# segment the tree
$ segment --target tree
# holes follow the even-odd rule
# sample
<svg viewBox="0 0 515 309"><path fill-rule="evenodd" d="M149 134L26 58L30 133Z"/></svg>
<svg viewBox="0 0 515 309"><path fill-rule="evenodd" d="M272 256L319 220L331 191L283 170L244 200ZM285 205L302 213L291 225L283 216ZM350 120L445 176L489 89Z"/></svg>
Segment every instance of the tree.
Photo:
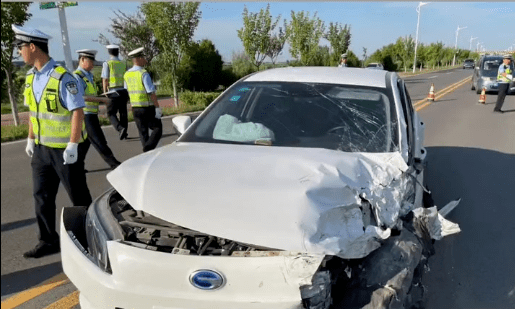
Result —
<svg viewBox="0 0 515 309"><path fill-rule="evenodd" d="M414 57L414 51L415 43L413 39L410 34L410 36L403 37L399 37L395 45L396 52L399 59L400 60L405 72L410 65L411 59L415 58Z"/></svg>
<svg viewBox="0 0 515 309"><path fill-rule="evenodd" d="M27 12L30 3L16 2L1 2L1 67L7 79L7 85L8 93L15 125L16 126L20 125L17 104L17 94L14 88L13 76L15 73L15 68L12 62L13 60L14 44L13 46L14 38L14 33L10 25L15 24L22 25L33 15Z"/></svg>
<svg viewBox="0 0 515 309"><path fill-rule="evenodd" d="M284 47L287 38L286 36L286 32L280 27L278 33L270 37L270 43L269 48L266 54L271 60L274 67L277 60L277 58L281 53ZM284 27L286 30L286 20L283 22L285 23L285 27Z"/></svg>
<svg viewBox="0 0 515 309"><path fill-rule="evenodd" d="M313 19L310 18L309 13L291 11L291 21L287 27L286 34L290 47L290 54L304 65L309 65L316 56L320 39L323 37L325 27L323 22L317 17L317 13L314 14Z"/></svg>
<svg viewBox="0 0 515 309"><path fill-rule="evenodd" d="M328 30L324 37L326 39L330 42L333 52L332 57L333 63L338 63L340 59L341 55L347 51L350 45L350 40L351 36L350 32L350 28L347 24L343 27L337 23L334 24L331 22Z"/></svg>
<svg viewBox="0 0 515 309"><path fill-rule="evenodd" d="M365 65L365 63L367 59L367 48L363 47L363 56L362 67L366 66Z"/></svg>
<svg viewBox="0 0 515 309"><path fill-rule="evenodd" d="M235 75L238 79L252 73L256 71L256 67L253 65L252 61L245 52L241 52L237 53L233 52L232 57L231 64L232 70Z"/></svg>
<svg viewBox="0 0 515 309"><path fill-rule="evenodd" d="M253 63L258 69L266 57L270 49L271 37L272 32L275 28L279 20L280 16L278 17L276 21L272 23L272 17L269 12L270 6L268 3L266 10L261 9L259 13L249 13L247 7L244 7L243 16L243 27L237 31L239 37L243 44L245 52L253 61Z"/></svg>
<svg viewBox="0 0 515 309"><path fill-rule="evenodd" d="M223 62L221 56L216 49L212 41L205 39L198 43L193 43L188 49L181 62L181 75L180 73L182 87L195 91L214 91L220 84L219 78L222 73Z"/></svg>
<svg viewBox="0 0 515 309"><path fill-rule="evenodd" d="M178 101L177 86L178 80L178 69L182 58L190 45L194 32L198 25L201 14L199 10L199 2L148 2L142 4L141 8L146 18L147 22L155 36L159 44L161 51L157 58L159 65L160 71L169 74L175 101L177 105Z"/></svg>
<svg viewBox="0 0 515 309"><path fill-rule="evenodd" d="M141 7L138 7L138 11L133 15L128 15L118 10L118 12L114 11L113 12L116 16L115 18L111 18L111 24L109 31L115 38L119 40L120 53L125 59L130 51L140 47L144 47L146 60L150 63L154 57L159 54L159 45L150 27L147 23L145 17L141 11ZM101 33L97 41L104 46L111 44L108 38Z"/></svg>

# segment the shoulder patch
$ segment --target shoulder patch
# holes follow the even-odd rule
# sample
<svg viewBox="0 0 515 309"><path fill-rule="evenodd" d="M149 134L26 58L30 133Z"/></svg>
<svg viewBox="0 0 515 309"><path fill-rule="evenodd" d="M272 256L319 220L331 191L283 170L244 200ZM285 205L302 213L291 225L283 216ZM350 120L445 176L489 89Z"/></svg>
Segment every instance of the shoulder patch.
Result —
<svg viewBox="0 0 515 309"><path fill-rule="evenodd" d="M78 89L77 84L75 81L70 81L65 84L67 91L71 93L72 95L76 95L78 93Z"/></svg>

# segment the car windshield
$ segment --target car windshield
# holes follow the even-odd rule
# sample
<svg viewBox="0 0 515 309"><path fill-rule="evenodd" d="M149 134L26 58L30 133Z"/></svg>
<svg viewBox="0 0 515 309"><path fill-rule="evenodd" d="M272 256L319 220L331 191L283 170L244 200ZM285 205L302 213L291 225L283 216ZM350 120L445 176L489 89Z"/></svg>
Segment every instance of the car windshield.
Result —
<svg viewBox="0 0 515 309"><path fill-rule="evenodd" d="M181 138L181 142L233 143L241 144L298 147L308 147L323 148L348 152L392 152L398 150L397 123L394 103L387 89L330 84L286 82L238 82L216 100L207 112L203 114Z"/></svg>
<svg viewBox="0 0 515 309"><path fill-rule="evenodd" d="M496 58L498 59L493 58L495 59L485 59L482 70L482 76L491 77L496 77L497 75L498 69L499 67L502 63L502 58Z"/></svg>
<svg viewBox="0 0 515 309"><path fill-rule="evenodd" d="M471 60L465 60L465 63L472 63L475 61Z"/></svg>

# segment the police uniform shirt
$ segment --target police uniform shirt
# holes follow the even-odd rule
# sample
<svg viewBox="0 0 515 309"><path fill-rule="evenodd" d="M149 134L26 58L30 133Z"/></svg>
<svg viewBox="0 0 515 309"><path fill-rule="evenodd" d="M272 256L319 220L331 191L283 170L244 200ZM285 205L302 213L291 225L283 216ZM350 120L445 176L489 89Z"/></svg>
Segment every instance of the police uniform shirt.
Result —
<svg viewBox="0 0 515 309"><path fill-rule="evenodd" d="M106 60L103 64L102 72L101 74L101 78L110 80L109 79L110 77L110 72L108 63ZM112 56L111 55L110 60L114 60L121 61L117 56ZM115 88L108 88L111 90L118 90L125 89L121 87L117 87Z"/></svg>
<svg viewBox="0 0 515 309"><path fill-rule="evenodd" d="M503 73L505 73L507 68L509 68L512 72L511 74L513 75L513 65L511 62L510 65L507 65L505 70L505 64L501 64L499 67L498 72L498 76L502 74ZM507 83L504 81L499 80L498 82L502 82Z"/></svg>
<svg viewBox="0 0 515 309"><path fill-rule="evenodd" d="M94 83L94 81L93 74L92 74L81 67L79 65L78 70L80 70L93 85ZM81 87L83 91L84 94L87 87L87 85L85 81L78 75L74 73L74 77L77 79L78 83ZM95 114L95 113L84 111L85 114Z"/></svg>
<svg viewBox="0 0 515 309"><path fill-rule="evenodd" d="M60 81L59 88L59 96L61 104L66 110L72 111L76 109L85 107L85 102L83 98L84 92L83 88L78 86L77 81L73 75L65 72ZM58 64L51 58L42 68L40 72L34 67L30 70L34 73L33 86L33 90L36 101L39 103L41 99L43 92L49 80L54 67ZM24 105L28 106L25 98Z"/></svg>
<svg viewBox="0 0 515 309"><path fill-rule="evenodd" d="M146 90L147 93L152 93L156 91L156 89L152 81L149 73L147 72L145 73L144 73L142 77L144 86ZM132 68L127 71L130 72L135 71L139 71L143 70L143 67L137 66L133 66ZM124 80L124 85L125 89L127 89L127 85L125 81Z"/></svg>

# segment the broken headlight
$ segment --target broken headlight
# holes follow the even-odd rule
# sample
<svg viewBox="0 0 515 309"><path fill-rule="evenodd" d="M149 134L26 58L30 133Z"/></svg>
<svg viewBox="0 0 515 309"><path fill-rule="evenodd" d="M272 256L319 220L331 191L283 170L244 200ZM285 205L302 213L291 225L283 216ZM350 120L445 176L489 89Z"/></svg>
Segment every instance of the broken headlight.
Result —
<svg viewBox="0 0 515 309"><path fill-rule="evenodd" d="M117 223L110 209L109 202L112 195L116 193L115 189L111 189L94 201L89 208L86 217L85 223L86 237L88 245L88 251L99 268L106 272L111 274L112 272L109 262L107 248L107 241L117 239L122 239L123 235L121 229Z"/></svg>

